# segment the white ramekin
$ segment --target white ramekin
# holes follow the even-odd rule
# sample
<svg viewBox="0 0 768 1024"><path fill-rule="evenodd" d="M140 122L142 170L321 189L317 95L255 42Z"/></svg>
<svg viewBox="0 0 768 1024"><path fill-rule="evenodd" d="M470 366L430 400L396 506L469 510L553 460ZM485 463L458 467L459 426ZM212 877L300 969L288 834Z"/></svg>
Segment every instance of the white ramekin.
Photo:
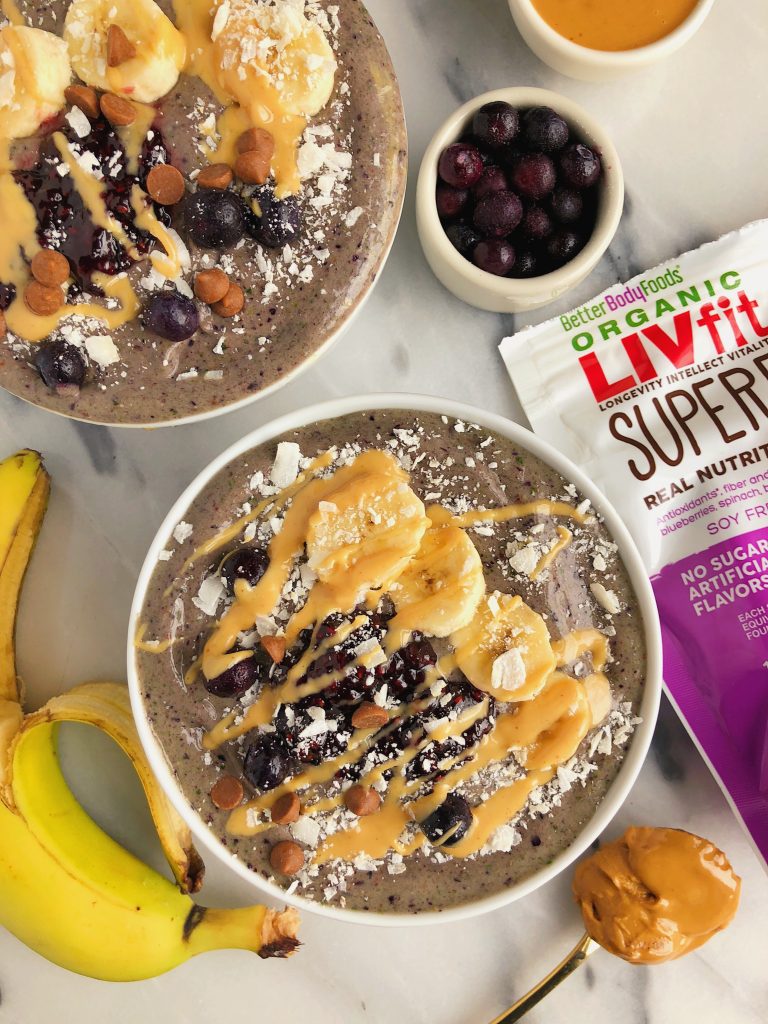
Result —
<svg viewBox="0 0 768 1024"><path fill-rule="evenodd" d="M661 39L651 44L626 51L602 51L582 46L569 40L553 29L538 12L531 0L509 0L509 6L518 30L529 47L543 62L562 74L578 79L590 81L605 81L639 70L667 57L679 49L698 31L712 8L714 0L701 0L691 13L677 28ZM615 0L617 7L621 7L621 0Z"/></svg>
<svg viewBox="0 0 768 1024"><path fill-rule="evenodd" d="M461 920L502 907L534 891L568 867L603 831L620 808L637 777L647 753L657 717L661 691L661 640L658 616L651 586L640 556L623 522L604 496L570 460L528 430L500 416L464 404L440 398L402 394L375 394L338 399L286 415L248 434L208 465L180 496L161 525L142 566L133 600L128 630L127 669L132 706L141 740L152 768L169 799L188 824L201 850L210 853L264 894L302 910L351 923L402 926ZM147 717L135 660L134 639L147 589L168 536L203 489L229 462L251 449L285 433L325 419L376 409L389 409L440 414L483 425L539 457L572 483L589 499L613 537L635 593L643 620L647 657L647 673L640 713L641 719L616 777L595 813L572 844L545 867L501 893L448 910L413 915L344 910L285 893L283 889L251 871L220 842L185 797Z"/></svg>
<svg viewBox="0 0 768 1024"><path fill-rule="evenodd" d="M591 272L611 242L621 218L624 196L624 181L618 154L611 140L595 120L580 106L564 96L539 88L512 87L492 91L479 96L459 108L435 133L424 154L418 178L416 200L417 228L424 253L431 268L441 283L460 299L476 307L493 312L512 313L529 311L547 304L578 284ZM550 273L530 278L499 277L481 270L458 252L448 238L437 212L435 193L438 177L437 170L440 154L467 130L476 111L486 103L501 100L520 108L550 106L564 118L582 141L600 152L603 164L597 219L592 235L582 250L566 265Z"/></svg>

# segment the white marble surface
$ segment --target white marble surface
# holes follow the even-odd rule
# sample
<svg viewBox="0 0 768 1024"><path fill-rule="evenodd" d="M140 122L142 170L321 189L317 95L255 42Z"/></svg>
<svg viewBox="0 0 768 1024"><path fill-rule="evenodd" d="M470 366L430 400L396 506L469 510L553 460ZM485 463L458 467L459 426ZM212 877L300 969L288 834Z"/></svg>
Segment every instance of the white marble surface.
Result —
<svg viewBox="0 0 768 1024"><path fill-rule="evenodd" d="M518 419L522 417L495 347L512 319L475 312L452 299L433 279L421 256L414 225L412 188L421 154L434 127L459 103L489 88L528 83L563 91L588 107L612 132L625 165L629 201L619 235L598 270L562 307L584 300L612 282L766 213L768 81L760 55L768 46L768 11L765 0L720 1L698 38L671 62L609 86L577 84L552 73L528 52L514 29L505 0L368 0L400 73L410 131L412 180L399 237L374 296L352 330L320 364L270 400L212 422L149 434L81 426L52 417L0 393L0 453L31 445L43 451L54 479L52 504L25 591L19 631L20 665L32 706L83 678L122 677L125 626L135 576L155 528L179 491L208 460L243 433L278 414L324 397L376 390L420 391L460 398ZM39 1024L53 1020L83 1024L198 1024L226 1020L471 1024L486 1023L540 976L580 933L566 878L505 910L470 922L409 930L378 930L305 917L301 955L288 962L262 962L244 953L212 953L163 978L122 988L82 979L52 967L0 930L1 1024ZM638 784L610 833L630 823L668 824L701 832L725 847L744 880L744 904L729 932L680 963L655 969L633 968L600 953L529 1018L533 1024L592 1024L597 1021L697 1024L756 1024L768 1018L765 930L768 882L715 783L666 703L651 754ZM117 753L86 729L70 728L65 733L67 766L90 807L128 845L157 862L158 855L137 786ZM248 901L248 886L212 867L204 896L209 902Z"/></svg>

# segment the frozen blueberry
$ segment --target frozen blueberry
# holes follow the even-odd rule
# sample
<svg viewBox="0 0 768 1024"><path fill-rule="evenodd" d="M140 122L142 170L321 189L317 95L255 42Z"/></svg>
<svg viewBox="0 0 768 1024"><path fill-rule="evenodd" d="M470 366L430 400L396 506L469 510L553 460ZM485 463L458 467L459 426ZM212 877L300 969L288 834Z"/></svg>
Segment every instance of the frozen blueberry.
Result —
<svg viewBox="0 0 768 1024"><path fill-rule="evenodd" d="M446 234L453 245L463 256L469 258L474 247L481 241L481 237L471 226L463 224L454 224L446 227Z"/></svg>
<svg viewBox="0 0 768 1024"><path fill-rule="evenodd" d="M560 168L563 179L567 184L576 189L582 190L590 187L598 181L601 171L601 161L599 155L589 147L580 143L574 143L565 148L560 155Z"/></svg>
<svg viewBox="0 0 768 1024"><path fill-rule="evenodd" d="M553 227L551 219L548 213L540 206L533 205L528 208L524 214L520 227L520 230L525 237L533 241L538 241L547 237L551 234Z"/></svg>
<svg viewBox="0 0 768 1024"><path fill-rule="evenodd" d="M524 197L536 200L540 200L552 191L556 182L556 174L555 167L551 159L545 153L531 153L522 155L516 163L512 176L512 186Z"/></svg>
<svg viewBox="0 0 768 1024"><path fill-rule="evenodd" d="M243 202L234 192L215 189L202 189L186 200L185 216L187 229L190 237L195 244L203 248L216 249L231 249L242 239L245 227L245 214Z"/></svg>
<svg viewBox="0 0 768 1024"><path fill-rule="evenodd" d="M449 794L443 803L424 820L420 823L420 827L429 841L434 845L451 846L459 842L466 834L473 822L472 810L466 799L456 794Z"/></svg>
<svg viewBox="0 0 768 1024"><path fill-rule="evenodd" d="M482 235L491 238L501 238L511 233L518 225L522 219L523 211L522 203L517 195L513 192L506 190L490 193L480 200L475 207L473 218L474 225Z"/></svg>
<svg viewBox="0 0 768 1024"><path fill-rule="evenodd" d="M302 230L302 214L297 200L293 195L279 201L269 186L263 186L255 191L251 197L250 206L246 220L246 230L257 241L268 248L277 248L298 241Z"/></svg>
<svg viewBox="0 0 768 1024"><path fill-rule="evenodd" d="M480 152L475 146L465 143L455 143L444 150L439 159L438 170L439 177L446 183L456 188L467 189L473 186L479 178L483 169L483 163Z"/></svg>
<svg viewBox="0 0 768 1024"><path fill-rule="evenodd" d="M539 262L535 254L530 250L525 250L520 252L517 256L513 270L512 276L522 278L528 278L536 276L542 271L539 268Z"/></svg>
<svg viewBox="0 0 768 1024"><path fill-rule="evenodd" d="M493 165L485 167L480 177L474 186L472 191L476 200L482 199L486 195L492 192L504 191L509 189L508 179L504 171L500 167Z"/></svg>
<svg viewBox="0 0 768 1024"><path fill-rule="evenodd" d="M479 269L498 276L504 276L512 270L515 264L516 255L515 250L511 243L503 239L489 239L479 242L475 247L472 254L473 261Z"/></svg>
<svg viewBox="0 0 768 1024"><path fill-rule="evenodd" d="M530 149L546 153L551 153L563 148L567 144L569 137L569 128L565 121L551 108L544 106L528 109L523 118L523 137Z"/></svg>
<svg viewBox="0 0 768 1024"><path fill-rule="evenodd" d="M34 364L44 383L50 388L54 390L59 387L70 385L82 386L85 376L86 368L84 360L78 349L69 343L59 340L35 347Z"/></svg>
<svg viewBox="0 0 768 1024"><path fill-rule="evenodd" d="M276 732L259 735L248 747L243 764L243 773L247 781L256 789L262 791L272 790L282 784L292 773L292 760L290 750L282 737Z"/></svg>
<svg viewBox="0 0 768 1024"><path fill-rule="evenodd" d="M235 581L242 579L254 587L261 579L268 568L269 562L268 556L262 549L246 546L242 546L229 553L222 561L219 571L223 582L230 592L234 590Z"/></svg>
<svg viewBox="0 0 768 1024"><path fill-rule="evenodd" d="M579 192L569 188L559 186L553 191L550 201L550 205L553 217L562 224L571 224L577 221L581 217L583 210L583 199Z"/></svg>
<svg viewBox="0 0 768 1024"><path fill-rule="evenodd" d="M495 149L508 145L515 139L519 131L519 112L509 104L503 101L493 101L482 106L474 115L472 125L472 131L476 138L490 148Z"/></svg>
<svg viewBox="0 0 768 1024"><path fill-rule="evenodd" d="M210 680L206 679L204 683L206 690L214 696L226 698L240 697L256 683L260 675L258 663L253 655L246 659L237 663L218 676Z"/></svg>
<svg viewBox="0 0 768 1024"><path fill-rule="evenodd" d="M436 190L436 204L439 217L443 220L449 220L458 216L466 204L469 194L468 190L455 188L439 181Z"/></svg>
<svg viewBox="0 0 768 1024"><path fill-rule="evenodd" d="M151 296L143 312L143 321L148 330L171 342L182 342L192 337L199 328L199 316L195 301L177 292L158 292Z"/></svg>
<svg viewBox="0 0 768 1024"><path fill-rule="evenodd" d="M582 237L573 231L563 228L551 235L546 244L546 252L556 266L561 266L570 261L583 247L584 241Z"/></svg>

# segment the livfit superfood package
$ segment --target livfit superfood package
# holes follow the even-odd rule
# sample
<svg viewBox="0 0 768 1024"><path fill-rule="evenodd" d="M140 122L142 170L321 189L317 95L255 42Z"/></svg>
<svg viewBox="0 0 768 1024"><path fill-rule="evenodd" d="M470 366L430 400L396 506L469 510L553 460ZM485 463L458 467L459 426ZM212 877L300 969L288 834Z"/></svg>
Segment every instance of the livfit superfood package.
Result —
<svg viewBox="0 0 768 1024"><path fill-rule="evenodd" d="M500 350L534 429L569 456L606 492L631 529L651 576L662 622L665 684L673 700L764 858L768 861L768 220L749 226L611 289L570 313L504 340Z"/></svg>

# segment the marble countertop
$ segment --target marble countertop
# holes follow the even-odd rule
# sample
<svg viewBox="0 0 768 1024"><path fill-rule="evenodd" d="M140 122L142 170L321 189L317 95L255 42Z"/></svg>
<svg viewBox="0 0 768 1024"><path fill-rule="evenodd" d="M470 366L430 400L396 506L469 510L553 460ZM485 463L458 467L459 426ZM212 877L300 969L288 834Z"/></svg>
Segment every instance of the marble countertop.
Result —
<svg viewBox="0 0 768 1024"><path fill-rule="evenodd" d="M0 453L31 445L44 453L55 484L51 505L25 590L18 635L20 672L26 683L30 708L85 678L123 678L125 629L135 578L155 529L179 492L211 458L246 432L281 413L326 397L378 390L425 392L457 398L523 421L497 350L500 338L525 321L477 312L453 299L429 273L416 237L413 187L422 152L435 128L458 104L487 89L521 83L562 91L587 107L611 131L625 166L628 204L616 240L596 271L561 307L576 305L615 281L768 213L766 195L768 81L757 55L768 48L766 0L719 2L698 37L670 62L610 85L587 85L562 78L534 59L519 37L503 0L368 0L399 71L409 126L411 182L399 235L375 293L352 329L321 362L276 395L247 409L197 425L153 432L109 430L58 419L0 392ZM263 962L245 953L211 953L160 979L121 988L83 979L49 965L0 929L0 1020L5 1024L40 1024L53 1018L85 1024L203 1024L214 1020L485 1024L536 981L577 940L581 924L565 877L510 907L469 922L407 930L344 925L305 914L302 953L288 962ZM768 980L764 958L768 881L720 791L666 700L651 754L627 803L608 832L612 836L631 823L680 826L710 837L727 851L744 881L744 901L731 930L679 963L651 969L632 967L600 953L529 1018L532 1024L591 1024L595 1021L757 1024L768 1017ZM86 805L118 839L157 865L160 859L137 782L110 743L84 727L69 727L63 737L66 768ZM215 905L254 898L246 884L211 864L204 898Z"/></svg>

